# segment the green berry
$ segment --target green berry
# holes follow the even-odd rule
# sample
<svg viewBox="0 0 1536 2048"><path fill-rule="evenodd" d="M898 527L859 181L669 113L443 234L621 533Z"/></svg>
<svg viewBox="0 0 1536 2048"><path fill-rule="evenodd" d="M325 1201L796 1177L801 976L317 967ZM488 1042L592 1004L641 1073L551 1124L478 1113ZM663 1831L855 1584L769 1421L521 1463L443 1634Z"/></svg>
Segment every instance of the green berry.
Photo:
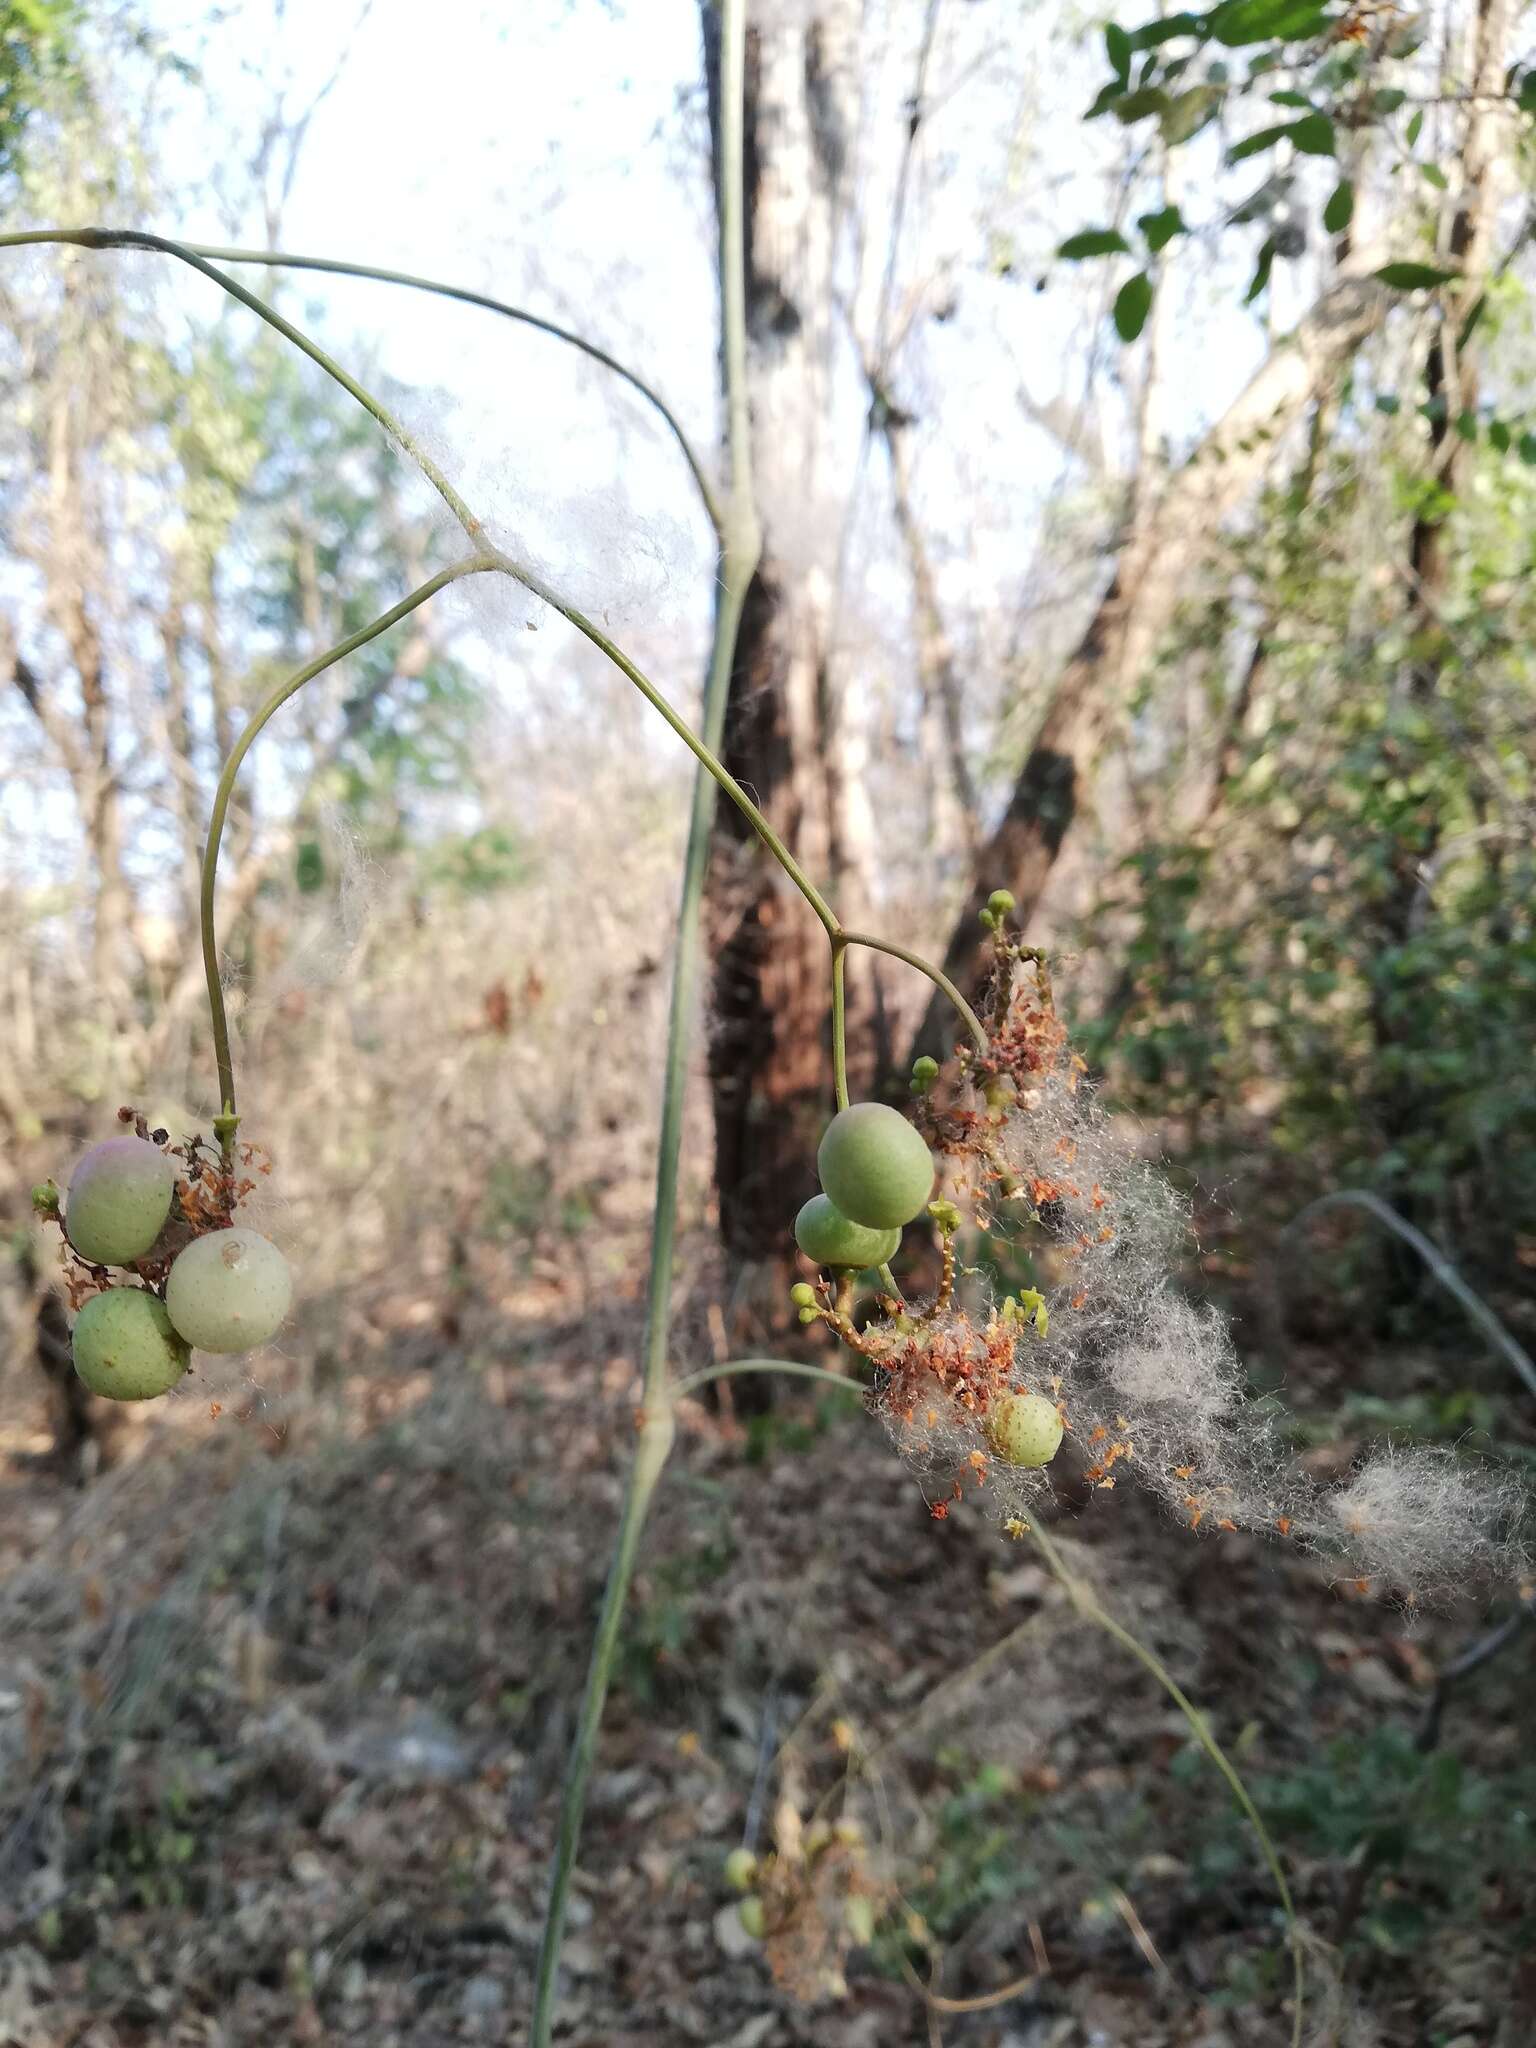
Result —
<svg viewBox="0 0 1536 2048"><path fill-rule="evenodd" d="M803 1307L798 1310L798 1320L803 1325L808 1325L820 1320L820 1311L813 1307Z"/></svg>
<svg viewBox="0 0 1536 2048"><path fill-rule="evenodd" d="M733 1890L745 1893L749 1890L757 1874L758 1858L746 1847L739 1847L729 1853L724 1866L724 1874L727 1885Z"/></svg>
<svg viewBox="0 0 1536 2048"><path fill-rule="evenodd" d="M823 1136L818 1153L819 1175L827 1195L844 1216L873 1230L892 1230L907 1224L923 1210L932 1192L935 1175L932 1158L921 1135L892 1107L867 1101L839 1112Z"/></svg>
<svg viewBox="0 0 1536 2048"><path fill-rule="evenodd" d="M157 1297L137 1287L112 1287L88 1300L77 1318L71 1342L76 1373L92 1392L113 1399L128 1401L151 1399L164 1394L177 1384L190 1367L190 1348L173 1328L165 1308Z"/></svg>
<svg viewBox="0 0 1536 2048"><path fill-rule="evenodd" d="M790 1301L799 1308L812 1308L816 1306L817 1297L814 1289L809 1283L799 1282L790 1289Z"/></svg>
<svg viewBox="0 0 1536 2048"><path fill-rule="evenodd" d="M750 1894L740 1900L737 1910L739 1921L745 1932L755 1940L762 1940L766 1930L766 1919L762 1899L757 1894Z"/></svg>
<svg viewBox="0 0 1536 2048"><path fill-rule="evenodd" d="M988 909L992 911L995 918L1000 921L1013 912L1016 907L1016 899L1012 892L1006 889L997 889L992 892L988 900Z"/></svg>
<svg viewBox="0 0 1536 2048"><path fill-rule="evenodd" d="M1054 1403L1040 1395L1013 1393L1005 1396L994 1405L988 1420L988 1430L995 1453L1005 1462L1016 1467L1038 1468L1048 1464L1059 1449L1064 1431L1062 1419Z"/></svg>
<svg viewBox="0 0 1536 2048"><path fill-rule="evenodd" d="M31 1194L31 1202L34 1212L41 1217L56 1217L60 1211L61 1201L60 1192L56 1184L51 1179L33 1187Z"/></svg>
<svg viewBox="0 0 1536 2048"><path fill-rule="evenodd" d="M910 1090L914 1095L923 1096L927 1094L940 1071L938 1061L932 1057L924 1055L914 1061L910 1083Z"/></svg>
<svg viewBox="0 0 1536 2048"><path fill-rule="evenodd" d="M796 1218L795 1237L799 1249L817 1265L860 1269L880 1267L900 1249L900 1229L873 1229L850 1220L825 1193L812 1197L803 1205Z"/></svg>
<svg viewBox="0 0 1536 2048"><path fill-rule="evenodd" d="M291 1303L292 1283L287 1261L275 1245L252 1229L236 1228L213 1232L197 1239L178 1255L167 1280L166 1303L174 1329L192 1346L214 1353L240 1353L264 1344L279 1330Z"/></svg>
<svg viewBox="0 0 1536 2048"><path fill-rule="evenodd" d="M71 1244L82 1259L98 1265L128 1265L145 1256L152 1248L170 1211L175 1183L175 1164L165 1153L139 1137L124 1136L103 1141L87 1150L71 1177L66 1202L66 1229Z"/></svg>

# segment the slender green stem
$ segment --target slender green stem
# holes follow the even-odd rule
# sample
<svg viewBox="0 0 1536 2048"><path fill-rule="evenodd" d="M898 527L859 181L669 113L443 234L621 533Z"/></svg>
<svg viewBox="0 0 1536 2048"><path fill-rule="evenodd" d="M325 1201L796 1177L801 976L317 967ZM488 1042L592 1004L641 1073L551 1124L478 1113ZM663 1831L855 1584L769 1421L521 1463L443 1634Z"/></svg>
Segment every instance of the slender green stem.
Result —
<svg viewBox="0 0 1536 2048"><path fill-rule="evenodd" d="M219 971L215 910L218 859L228 810L239 770L254 741L272 717L309 681L388 630L449 584L465 576L497 568L495 556L479 556L443 569L387 612L331 648L277 686L250 717L223 766L215 793L201 869L200 900L201 940L218 1077L220 1120L232 1132L237 1106L228 1026Z"/></svg>
<svg viewBox="0 0 1536 2048"><path fill-rule="evenodd" d="M192 245L145 231L90 228L67 229L50 227L0 235L0 248L48 244L67 245L96 250L135 249L172 256L207 277L301 351L354 398L397 443L437 491L458 523L477 546L483 546L486 538L482 524L406 428L383 403L310 338L262 299L209 263Z"/></svg>
<svg viewBox="0 0 1536 2048"><path fill-rule="evenodd" d="M559 1961L570 1888L618 1633L650 1500L671 1446L676 1389L669 1386L667 1366L679 1172L690 1044L701 957L701 906L718 785L740 806L824 923L835 923L829 909L719 758L740 621L762 546L753 503L746 383L743 145L745 0L722 0L720 219L723 363L727 402L730 503L723 521L687 444L683 443L721 540L715 624L699 736L695 736L638 669L592 623L541 586L532 585L616 663L693 752L697 761L681 897L668 1033L651 1244L644 1370L646 1428L631 1470L563 1794L560 1826L538 1961L529 2048L549 2048L559 1977ZM651 1451L649 1431L665 1417L665 1441Z"/></svg>
<svg viewBox="0 0 1536 2048"><path fill-rule="evenodd" d="M340 259L189 243L184 245L192 254L215 263L250 264L273 268L325 273L390 284L427 293L496 313L572 346L628 383L658 414L677 443L692 474L702 502L718 537L725 537L725 510L680 421L655 389L619 359L580 334L552 320L477 291L398 270Z"/></svg>
<svg viewBox="0 0 1536 2048"><path fill-rule="evenodd" d="M847 1078L846 1028L846 960L847 942L845 938L834 937L831 941L832 957L832 1046L835 1100L839 1111L850 1106Z"/></svg>
<svg viewBox="0 0 1536 2048"><path fill-rule="evenodd" d="M769 1372L824 1382L847 1392L862 1393L862 1383L826 1369L803 1363L769 1358L752 1358L729 1362L702 1369L677 1382L674 1391L678 1397L691 1394L706 1384L724 1378L753 1373Z"/></svg>
<svg viewBox="0 0 1536 2048"><path fill-rule="evenodd" d="M654 1491L672 1446L675 1424L670 1392L657 1407L646 1409L627 1488L592 1651L575 1739L570 1754L552 1872L551 1889L539 1959L529 2048L548 2048L553 2024L561 1938L584 1813L586 1791L596 1751L613 1661L638 1547Z"/></svg>
<svg viewBox="0 0 1536 2048"><path fill-rule="evenodd" d="M940 969L918 954L892 942L867 934L844 931L843 938L847 944L860 946L889 955L905 963L927 977L948 997L981 1051L985 1053L989 1047L988 1035L980 1020L953 981Z"/></svg>
<svg viewBox="0 0 1536 2048"><path fill-rule="evenodd" d="M1199 1744L1226 1782L1236 1802L1253 1829L1277 1891L1285 1917L1293 1961L1294 2008L1292 2034L1293 2048L1299 2048L1303 2026L1304 2000L1304 1952L1301 1931L1290 1888L1276 1848L1242 1778L1214 1736L1205 1717L1177 1683L1158 1657L1101 1605L1091 1588L1070 1571L1053 1541L1032 1516L1028 1524L1029 1535L1078 1612L1108 1634L1151 1674L1180 1710Z"/></svg>

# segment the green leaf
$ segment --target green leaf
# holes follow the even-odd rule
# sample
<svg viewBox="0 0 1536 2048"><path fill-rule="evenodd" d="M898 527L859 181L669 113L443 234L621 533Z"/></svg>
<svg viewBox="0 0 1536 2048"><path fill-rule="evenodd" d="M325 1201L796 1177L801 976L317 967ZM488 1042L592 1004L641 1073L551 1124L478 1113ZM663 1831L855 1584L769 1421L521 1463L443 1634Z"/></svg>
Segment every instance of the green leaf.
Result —
<svg viewBox="0 0 1536 2048"><path fill-rule="evenodd" d="M1133 91L1119 95L1110 102L1110 109L1122 124L1129 125L1149 114L1164 112L1170 104L1167 94L1157 87L1144 86Z"/></svg>
<svg viewBox="0 0 1536 2048"><path fill-rule="evenodd" d="M1419 166L1422 177L1435 188L1443 192L1448 189L1448 180L1446 174L1438 165L1426 163Z"/></svg>
<svg viewBox="0 0 1536 2048"><path fill-rule="evenodd" d="M1521 77L1518 90L1518 104L1521 110L1527 113L1536 113L1536 69L1528 71Z"/></svg>
<svg viewBox="0 0 1536 2048"><path fill-rule="evenodd" d="M1210 34L1225 47L1236 47L1257 42L1298 40L1318 33L1326 23L1326 9L1314 0L1225 0L1208 17Z"/></svg>
<svg viewBox="0 0 1536 2048"><path fill-rule="evenodd" d="M1145 271L1136 274L1123 285L1114 302L1113 317L1115 328L1123 342L1133 342L1142 332L1152 304L1153 290L1150 278Z"/></svg>
<svg viewBox="0 0 1536 2048"><path fill-rule="evenodd" d="M1180 12L1145 24L1131 34L1131 43L1137 50L1150 50L1173 38L1186 35L1203 36L1205 17L1188 12Z"/></svg>
<svg viewBox="0 0 1536 2048"><path fill-rule="evenodd" d="M1296 149L1303 154L1319 156L1333 156L1336 150L1336 139L1333 121L1327 116L1319 113L1313 113L1292 124L1289 133Z"/></svg>
<svg viewBox="0 0 1536 2048"><path fill-rule="evenodd" d="M1440 285L1454 280L1457 273L1421 263L1404 261L1386 264L1373 273L1377 279L1392 288L1402 290L1432 289Z"/></svg>
<svg viewBox="0 0 1536 2048"><path fill-rule="evenodd" d="M1463 408L1454 421L1455 430L1462 440L1471 443L1476 441L1478 432L1478 422L1476 414L1471 409Z"/></svg>
<svg viewBox="0 0 1536 2048"><path fill-rule="evenodd" d="M1159 120L1160 137L1167 146L1174 147L1188 140L1213 118L1225 96L1222 83L1205 83L1193 87L1172 99L1162 113Z"/></svg>
<svg viewBox="0 0 1536 2048"><path fill-rule="evenodd" d="M1513 438L1511 429L1507 423L1501 420L1495 419L1488 424L1488 437L1490 445L1501 454L1508 452Z"/></svg>
<svg viewBox="0 0 1536 2048"><path fill-rule="evenodd" d="M1107 23L1104 29L1106 52L1112 69L1119 79L1125 80L1129 75L1133 47L1130 35L1116 23Z"/></svg>
<svg viewBox="0 0 1536 2048"><path fill-rule="evenodd" d="M1406 102L1407 94L1403 89L1392 87L1377 89L1372 95L1372 110L1378 116L1385 116L1396 111Z"/></svg>
<svg viewBox="0 0 1536 2048"><path fill-rule="evenodd" d="M1056 249L1058 257L1071 261L1120 253L1129 253L1129 245L1122 235L1111 228L1085 230L1067 239Z"/></svg>
<svg viewBox="0 0 1536 2048"><path fill-rule="evenodd" d="M1283 141L1288 140L1303 154L1332 155L1335 149L1335 133L1332 121L1325 115L1313 113L1297 121L1267 127L1246 138L1228 151L1227 162L1232 166Z"/></svg>
<svg viewBox="0 0 1536 2048"><path fill-rule="evenodd" d="M1228 150L1226 160L1229 165L1234 165L1273 146L1286 137L1290 124L1276 124L1256 132Z"/></svg>
<svg viewBox="0 0 1536 2048"><path fill-rule="evenodd" d="M1374 405L1377 412L1389 417L1397 415L1400 411L1401 401L1396 395L1384 394L1376 397L1374 401Z"/></svg>
<svg viewBox="0 0 1536 2048"><path fill-rule="evenodd" d="M1313 110L1312 103L1308 96L1299 92L1287 90L1274 92L1269 95L1272 104L1309 111Z"/></svg>
<svg viewBox="0 0 1536 2048"><path fill-rule="evenodd" d="M1536 466L1536 432L1527 431L1521 435L1517 445L1517 452L1521 461L1529 466Z"/></svg>
<svg viewBox="0 0 1536 2048"><path fill-rule="evenodd" d="M1416 147L1422 130L1424 119L1424 113L1421 108L1412 115L1407 125L1406 132L1407 145L1411 149Z"/></svg>
<svg viewBox="0 0 1536 2048"><path fill-rule="evenodd" d="M1336 186L1324 209L1323 216L1324 227L1331 234L1338 234L1347 229L1352 219L1354 207L1354 189L1351 181L1344 179Z"/></svg>
<svg viewBox="0 0 1536 2048"><path fill-rule="evenodd" d="M1252 304L1268 286L1275 256L1275 243L1272 237L1265 240L1261 248L1253 277L1244 298L1244 305Z"/></svg>
<svg viewBox="0 0 1536 2048"><path fill-rule="evenodd" d="M1144 236L1152 253L1157 254L1177 235L1189 232L1178 207L1170 205L1138 217L1137 224Z"/></svg>

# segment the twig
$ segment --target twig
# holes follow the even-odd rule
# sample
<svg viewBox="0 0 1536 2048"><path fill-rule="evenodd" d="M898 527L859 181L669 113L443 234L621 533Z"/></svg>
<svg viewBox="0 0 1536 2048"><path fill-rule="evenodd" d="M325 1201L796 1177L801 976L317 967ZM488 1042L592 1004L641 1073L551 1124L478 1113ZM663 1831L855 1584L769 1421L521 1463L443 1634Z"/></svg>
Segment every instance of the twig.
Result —
<svg viewBox="0 0 1536 2048"><path fill-rule="evenodd" d="M1407 1243L1422 1259L1435 1282L1451 1295L1485 1336L1493 1348L1509 1361L1531 1392L1536 1395L1536 1364L1496 1315L1468 1285L1438 1246L1374 1193L1366 1190L1343 1190L1324 1195L1301 1210L1284 1233L1288 1237L1310 1219L1335 1208L1360 1207Z"/></svg>
<svg viewBox="0 0 1536 2048"><path fill-rule="evenodd" d="M1536 1585L1524 1585L1517 1591L1517 1608L1503 1623L1480 1638L1439 1673L1415 1740L1415 1749L1423 1755L1437 1747L1444 1712L1450 1692L1465 1678L1498 1655L1519 1636L1525 1626L1536 1621Z"/></svg>

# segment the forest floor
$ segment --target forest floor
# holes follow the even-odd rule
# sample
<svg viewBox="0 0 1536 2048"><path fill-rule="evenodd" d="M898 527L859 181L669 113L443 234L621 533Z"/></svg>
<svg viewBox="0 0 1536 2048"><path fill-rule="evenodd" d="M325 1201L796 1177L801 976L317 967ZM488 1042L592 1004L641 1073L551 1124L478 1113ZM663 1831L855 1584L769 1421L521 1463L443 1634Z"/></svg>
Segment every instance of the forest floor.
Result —
<svg viewBox="0 0 1536 2048"><path fill-rule="evenodd" d="M84 1490L32 1466L39 1417L17 1416L0 1455L0 2043L9 2048L276 2048L331 2042L389 2048L523 2041L565 1747L611 1541L632 1417L632 1303L564 1327L494 1317L455 1346L407 1326L375 1332L381 1362L281 1421L274 1407L189 1394L134 1422L121 1463ZM1108 1640L1079 1621L1030 1551L963 1513L937 1524L855 1399L790 1397L766 1420L691 1408L650 1529L603 1739L571 1914L559 2039L586 2048L705 2042L712 2048L1165 2048L1268 2048L1290 2040L1289 1970L1274 1890L1254 1842L1164 1695ZM1435 1750L1414 1749L1436 1673L1488 1625L1478 1607L1416 1620L1332 1588L1318 1565L1241 1536L1192 1537L1128 1489L1062 1504L1055 1530L1073 1565L1161 1652L1240 1760L1278 1839L1312 1943L1307 2038L1405 2048L1515 2048L1536 2038L1536 1774L1529 1752L1530 1641L1522 1639L1453 1694ZM721 1866L746 1836L760 1849L815 1821L857 1822L820 1857L815 1890L760 1944L743 1933ZM1435 1365L1395 1354L1363 1369L1398 1390ZM874 1909L873 1943L849 1947L849 1890ZM1326 1387L1337 1362L1297 1356L1292 1380Z"/></svg>

